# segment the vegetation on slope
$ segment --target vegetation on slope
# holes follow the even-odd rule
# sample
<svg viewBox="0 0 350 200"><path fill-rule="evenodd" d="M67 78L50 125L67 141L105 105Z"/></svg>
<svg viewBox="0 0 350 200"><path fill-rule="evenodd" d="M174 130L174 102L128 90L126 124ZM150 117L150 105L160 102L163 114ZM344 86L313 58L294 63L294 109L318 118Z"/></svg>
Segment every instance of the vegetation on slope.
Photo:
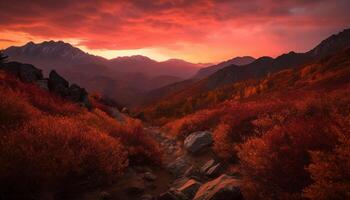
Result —
<svg viewBox="0 0 350 200"><path fill-rule="evenodd" d="M227 86L230 98L221 103L212 106L166 124L164 128L177 137L182 138L195 131L210 130L214 131L214 151L231 166L238 165L243 182L242 187L245 198L250 199L346 199L350 197L348 192L350 188L349 179L350 152L348 147L350 136L349 120L350 116L350 78L350 48L335 55L297 69L287 70L273 74L261 80L243 82Z"/></svg>
<svg viewBox="0 0 350 200"><path fill-rule="evenodd" d="M33 84L23 83L5 72L0 71L0 192L3 198L13 198L36 197L44 195L48 192L60 195L65 191L78 186L85 187L111 183L119 177L129 165L134 165L160 162L161 154L157 144L143 132L143 128L141 123L132 119L127 119L123 122L119 122L100 109L96 108L91 111L72 103L44 90Z"/></svg>

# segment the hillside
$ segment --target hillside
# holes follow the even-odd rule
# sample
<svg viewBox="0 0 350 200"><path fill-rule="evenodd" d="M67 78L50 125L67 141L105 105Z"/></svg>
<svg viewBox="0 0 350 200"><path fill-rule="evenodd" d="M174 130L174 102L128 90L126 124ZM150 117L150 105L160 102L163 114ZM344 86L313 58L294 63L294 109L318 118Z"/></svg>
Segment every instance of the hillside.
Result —
<svg viewBox="0 0 350 200"><path fill-rule="evenodd" d="M178 112L174 115L165 116L165 110L156 110L160 117L152 116L160 122L167 122L162 129L173 137L186 141L190 133L198 131L208 130L213 133L213 147L215 154L227 163L232 174L240 176L242 180L242 191L245 199L284 199L292 196L296 199L347 199L350 186L348 182L349 176L349 160L350 130L349 118L350 114L350 47L322 59L297 68L280 71L262 79L239 82L213 91L209 95L195 96L182 107L184 112L196 106L205 105L206 109L201 109L188 116ZM179 110L179 107L164 107L169 112Z"/></svg>
<svg viewBox="0 0 350 200"><path fill-rule="evenodd" d="M142 124L138 121L116 112L116 108L104 103L101 99L92 96L75 84L70 85L66 80L55 72L51 72L49 78L44 78L40 70L32 65L12 62L0 65L0 160L2 164L0 168L1 198L8 199L26 199L30 197L36 199L58 198L65 199L88 188L108 185L119 179L129 167L153 163L160 164L161 154L155 141L143 132ZM89 101L89 106L85 103Z"/></svg>
<svg viewBox="0 0 350 200"><path fill-rule="evenodd" d="M279 56L275 59L270 57L260 57L250 64L243 66L238 66L232 65L224 68L218 71L207 78L200 80L183 82L187 84L181 84L182 87L175 87L171 90L166 88L163 90L161 88L152 93L149 93L149 97L157 93L158 101L156 98L157 104L153 103L145 109L145 113L152 115L162 115L161 112L167 116L162 116L162 121L169 117L182 116L207 107L211 105L225 100L231 96L229 95L235 92L224 88L231 88L230 85L246 81L248 82L263 78L273 73L288 69L294 69L309 64L316 63L324 58L335 54L346 46L350 46L349 40L350 36L350 28L326 39L313 49L305 53L296 53L292 52ZM314 53L319 52L322 45L322 53Z"/></svg>

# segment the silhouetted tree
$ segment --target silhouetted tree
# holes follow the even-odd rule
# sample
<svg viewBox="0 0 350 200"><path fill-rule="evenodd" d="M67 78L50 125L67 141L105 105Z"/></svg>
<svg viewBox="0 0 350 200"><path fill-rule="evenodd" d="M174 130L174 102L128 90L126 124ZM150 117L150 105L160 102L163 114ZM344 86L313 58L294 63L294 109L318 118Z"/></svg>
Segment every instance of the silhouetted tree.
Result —
<svg viewBox="0 0 350 200"><path fill-rule="evenodd" d="M1 50L0 53L0 64L6 63L7 61L8 56L6 56Z"/></svg>

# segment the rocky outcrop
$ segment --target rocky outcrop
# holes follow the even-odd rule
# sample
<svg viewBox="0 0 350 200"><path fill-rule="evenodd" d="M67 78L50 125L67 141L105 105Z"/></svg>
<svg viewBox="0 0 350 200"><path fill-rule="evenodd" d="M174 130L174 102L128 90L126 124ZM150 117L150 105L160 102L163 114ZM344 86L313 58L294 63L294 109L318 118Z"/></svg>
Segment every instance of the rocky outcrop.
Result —
<svg viewBox="0 0 350 200"><path fill-rule="evenodd" d="M1 69L2 69L20 78L21 81L26 82L30 82L30 83L43 79L43 75L41 70L33 66L34 65L20 63L16 62L10 62L2 65Z"/></svg>
<svg viewBox="0 0 350 200"><path fill-rule="evenodd" d="M70 100L77 103L81 103L83 106L88 108L89 109L91 108L91 104L89 100L87 91L83 88L82 88L75 84L73 84L69 86L69 82L66 80L61 76L54 70L50 72L48 82L48 86L49 90L56 93L61 96Z"/></svg>
<svg viewBox="0 0 350 200"><path fill-rule="evenodd" d="M84 106L90 109L91 108L91 104L89 100L87 91L83 88L82 88L75 84L69 85L69 82L66 80L55 71L51 71L48 78L44 78L41 70L29 64L25 64L17 62L11 62L0 65L0 69L1 69L19 78L23 82L34 83L44 90L48 90L57 94L62 97L77 103L81 103Z"/></svg>
<svg viewBox="0 0 350 200"><path fill-rule="evenodd" d="M69 92L69 82L67 81L62 77L54 70L52 71L51 71L49 75L48 84L50 91L52 91L58 94L63 97L64 97L68 96Z"/></svg>
<svg viewBox="0 0 350 200"><path fill-rule="evenodd" d="M203 150L208 147L213 143L212 134L210 131L203 131L199 132L195 132L191 134L186 138L184 142L184 146L188 152L193 153L197 153Z"/></svg>
<svg viewBox="0 0 350 200"><path fill-rule="evenodd" d="M206 183L200 187L195 196L192 200L242 200L244 199L240 189L240 181L236 179L235 178L224 174L217 178L211 181Z"/></svg>

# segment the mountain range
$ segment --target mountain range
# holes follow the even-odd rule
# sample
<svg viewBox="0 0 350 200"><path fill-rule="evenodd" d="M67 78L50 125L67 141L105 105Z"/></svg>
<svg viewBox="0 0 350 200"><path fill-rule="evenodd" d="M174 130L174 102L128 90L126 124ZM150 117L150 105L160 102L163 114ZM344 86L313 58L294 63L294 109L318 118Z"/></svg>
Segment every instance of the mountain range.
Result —
<svg viewBox="0 0 350 200"><path fill-rule="evenodd" d="M292 52L281 55L275 58L265 56L261 57L246 65L241 66L233 64L226 66L207 77L198 80L194 79L184 81L165 86L149 92L148 94L146 103L150 106L144 110L148 112L159 111L166 105L167 108L176 107L176 105L183 105L194 104L194 110L200 109L210 105L207 103L200 105L195 104L197 98L211 98L210 95L214 90L219 90L226 87L230 87L234 84L251 80L258 80L277 72L289 69L295 69L318 61L334 55L340 51L350 46L350 29L347 29L339 33L331 36L324 40L318 45L309 51L302 53L298 53ZM174 113L185 113L182 106L178 106L178 110L174 110ZM226 96L227 90L221 90L222 96ZM225 100L220 98L215 100L217 101Z"/></svg>
<svg viewBox="0 0 350 200"><path fill-rule="evenodd" d="M62 41L47 41L37 44L31 42L19 47L12 46L4 50L4 53L9 56L9 59L21 62L32 64L42 69L46 75L50 70L56 70L70 81L82 85L92 92L97 92L112 98L118 99L120 103L128 105L137 104L140 98L148 91L191 77L197 72L200 67L207 66L202 64L195 64L177 59L172 59L162 62L158 62L147 57L139 55L131 56L119 57L109 60L102 57L89 54L70 44Z"/></svg>

